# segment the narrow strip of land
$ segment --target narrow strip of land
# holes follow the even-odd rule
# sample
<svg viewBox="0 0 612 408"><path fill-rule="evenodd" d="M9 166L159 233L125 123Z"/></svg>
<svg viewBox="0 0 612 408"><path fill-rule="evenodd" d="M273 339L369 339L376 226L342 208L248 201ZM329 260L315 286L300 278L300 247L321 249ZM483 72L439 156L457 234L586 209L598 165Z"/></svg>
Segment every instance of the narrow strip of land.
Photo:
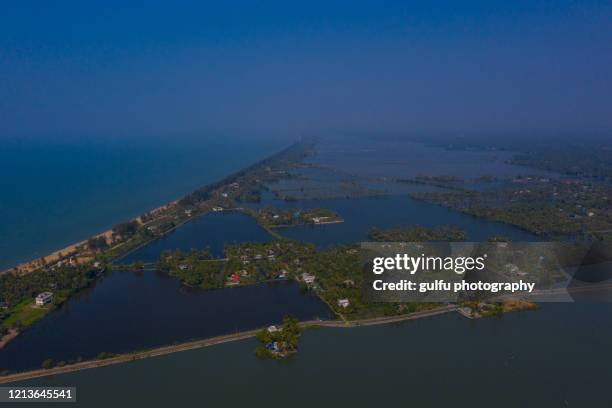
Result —
<svg viewBox="0 0 612 408"><path fill-rule="evenodd" d="M42 369L0 376L0 384L22 381L37 378L68 373L88 369L107 366L185 351L231 342L238 341L254 337L259 329L225 335L173 345L165 346L149 350L124 354L106 359L87 361L64 366L47 369ZM316 320L301 322L300 327L305 328L315 326L345 328L386 324L429 317L450 312L458 309L454 304L442 307L406 315L386 317L349 321L324 321Z"/></svg>

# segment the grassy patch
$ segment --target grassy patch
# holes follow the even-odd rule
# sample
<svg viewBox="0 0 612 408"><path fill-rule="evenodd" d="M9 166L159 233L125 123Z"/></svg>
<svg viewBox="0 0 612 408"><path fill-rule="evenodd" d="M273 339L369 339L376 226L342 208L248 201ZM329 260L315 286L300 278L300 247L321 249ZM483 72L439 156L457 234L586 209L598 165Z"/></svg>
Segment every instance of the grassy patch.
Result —
<svg viewBox="0 0 612 408"><path fill-rule="evenodd" d="M26 299L13 307L7 319L2 323L3 327L10 328L14 326L18 323L23 327L27 327L29 326L49 312L52 308L52 306L44 307L35 307L33 300Z"/></svg>

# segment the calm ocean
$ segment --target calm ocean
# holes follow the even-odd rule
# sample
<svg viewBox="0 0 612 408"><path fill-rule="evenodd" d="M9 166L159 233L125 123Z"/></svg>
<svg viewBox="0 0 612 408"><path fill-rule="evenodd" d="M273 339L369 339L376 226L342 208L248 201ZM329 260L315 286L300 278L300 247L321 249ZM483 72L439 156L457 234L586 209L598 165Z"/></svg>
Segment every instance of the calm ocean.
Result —
<svg viewBox="0 0 612 408"><path fill-rule="evenodd" d="M262 158L281 148L290 142L223 138L190 140L168 138L164 141L53 141L15 140L3 141L0 150L0 269L4 269L64 247L181 196L199 186L209 183Z"/></svg>

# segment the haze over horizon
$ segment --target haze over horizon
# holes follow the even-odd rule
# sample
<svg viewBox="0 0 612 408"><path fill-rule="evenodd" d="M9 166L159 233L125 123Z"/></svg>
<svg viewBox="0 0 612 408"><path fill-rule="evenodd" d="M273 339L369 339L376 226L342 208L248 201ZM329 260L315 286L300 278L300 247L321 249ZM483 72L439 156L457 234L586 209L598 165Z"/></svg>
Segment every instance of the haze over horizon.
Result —
<svg viewBox="0 0 612 408"><path fill-rule="evenodd" d="M352 2L313 2L277 4L270 2L196 3L166 4L149 2L139 7L111 1L102 6L79 2L45 3L20 2L4 5L0 23L0 139L69 137L96 140L184 135L225 135L288 136L340 132L436 133L441 132L511 134L610 134L612 127L612 1L534 1Z"/></svg>

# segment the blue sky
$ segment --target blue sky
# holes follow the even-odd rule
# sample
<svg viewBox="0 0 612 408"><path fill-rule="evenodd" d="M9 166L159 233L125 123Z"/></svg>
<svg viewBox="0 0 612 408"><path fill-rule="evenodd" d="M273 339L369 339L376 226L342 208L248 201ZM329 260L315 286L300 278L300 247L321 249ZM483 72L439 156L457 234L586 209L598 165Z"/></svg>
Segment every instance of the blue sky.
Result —
<svg viewBox="0 0 612 408"><path fill-rule="evenodd" d="M124 2L14 2L4 4L0 16L0 137L15 138L77 137L82 138L168 137L180 135L274 135L290 137L305 134L336 133L436 133L440 132L510 134L600 134L612 131L612 2L608 1L461 1L240 2L143 2L126 6Z"/></svg>

